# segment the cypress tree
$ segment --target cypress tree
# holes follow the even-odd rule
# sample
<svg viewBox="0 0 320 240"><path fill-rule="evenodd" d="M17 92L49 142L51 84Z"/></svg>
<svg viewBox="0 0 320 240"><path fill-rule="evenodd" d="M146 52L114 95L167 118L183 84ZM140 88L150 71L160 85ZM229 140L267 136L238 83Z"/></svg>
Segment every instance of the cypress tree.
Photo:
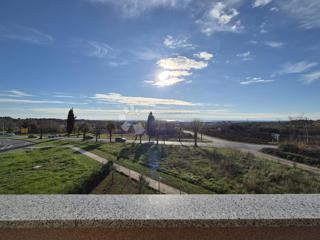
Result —
<svg viewBox="0 0 320 240"><path fill-rule="evenodd" d="M75 120L75 117L73 112L73 108L71 108L68 113L67 124L67 132L69 137L72 132L74 127Z"/></svg>

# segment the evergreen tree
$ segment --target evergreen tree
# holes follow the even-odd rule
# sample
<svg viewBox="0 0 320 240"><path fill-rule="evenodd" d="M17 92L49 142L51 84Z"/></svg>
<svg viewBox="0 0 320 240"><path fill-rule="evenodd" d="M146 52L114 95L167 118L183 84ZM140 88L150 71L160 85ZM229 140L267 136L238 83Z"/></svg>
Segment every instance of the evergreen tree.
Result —
<svg viewBox="0 0 320 240"><path fill-rule="evenodd" d="M151 111L148 116L146 127L146 132L149 137L149 143L150 141L152 139L150 138L155 136L155 118L152 113Z"/></svg>
<svg viewBox="0 0 320 240"><path fill-rule="evenodd" d="M73 108L71 108L68 113L67 126L67 132L69 137L72 132L74 127L75 120L75 117L73 112Z"/></svg>

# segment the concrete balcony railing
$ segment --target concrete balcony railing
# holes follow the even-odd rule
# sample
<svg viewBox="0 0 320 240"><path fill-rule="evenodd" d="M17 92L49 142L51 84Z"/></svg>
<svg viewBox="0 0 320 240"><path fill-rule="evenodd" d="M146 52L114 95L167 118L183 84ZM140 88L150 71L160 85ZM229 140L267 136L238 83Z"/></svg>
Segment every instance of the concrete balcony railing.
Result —
<svg viewBox="0 0 320 240"><path fill-rule="evenodd" d="M320 195L304 195L299 195L120 195L0 195L0 239L10 240L15 239L43 239L47 240L56 239L161 239L264 239L270 240L283 239L320 239Z"/></svg>

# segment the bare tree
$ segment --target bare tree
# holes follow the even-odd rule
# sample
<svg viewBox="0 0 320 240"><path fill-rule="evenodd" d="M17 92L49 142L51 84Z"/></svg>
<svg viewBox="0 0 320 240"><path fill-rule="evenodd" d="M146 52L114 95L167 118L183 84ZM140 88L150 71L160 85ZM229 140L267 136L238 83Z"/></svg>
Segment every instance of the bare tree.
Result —
<svg viewBox="0 0 320 240"><path fill-rule="evenodd" d="M116 128L116 126L114 122L108 122L107 127L106 127L109 134L109 139L111 143L112 140L112 133Z"/></svg>
<svg viewBox="0 0 320 240"><path fill-rule="evenodd" d="M194 146L197 147L198 147L198 134L202 126L202 122L200 120L196 119L192 121L191 124L192 129L194 134Z"/></svg>
<svg viewBox="0 0 320 240"><path fill-rule="evenodd" d="M81 130L83 134L83 140L87 139L86 138L87 131L88 133L90 129L90 128L89 124L86 122L84 122L80 127Z"/></svg>

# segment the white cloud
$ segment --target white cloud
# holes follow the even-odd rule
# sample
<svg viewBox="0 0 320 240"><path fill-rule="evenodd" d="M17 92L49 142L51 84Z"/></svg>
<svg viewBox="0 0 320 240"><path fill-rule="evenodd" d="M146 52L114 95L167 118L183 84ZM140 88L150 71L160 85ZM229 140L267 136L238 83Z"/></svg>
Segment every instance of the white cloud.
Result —
<svg viewBox="0 0 320 240"><path fill-rule="evenodd" d="M262 7L272 2L272 0L254 0L253 4L251 5L255 8L256 7Z"/></svg>
<svg viewBox="0 0 320 240"><path fill-rule="evenodd" d="M124 96L118 93L109 93L105 94L97 94L92 98L103 102L105 102L123 104L131 105L150 106L163 105L184 106L192 106L196 105L194 103L181 100L171 99L154 98L140 97L136 97Z"/></svg>
<svg viewBox="0 0 320 240"><path fill-rule="evenodd" d="M313 62L299 61L301 62L293 63L287 63L283 65L280 71L277 72L280 74L285 74L300 73L305 72L305 71L318 65L318 63L317 62Z"/></svg>
<svg viewBox="0 0 320 240"><path fill-rule="evenodd" d="M158 109L151 107L147 107L145 108L137 109L138 114L134 113L126 115L126 120L145 120L147 117L150 111L152 111L158 119L168 119L186 121L191 120L195 118L199 118L203 120L245 120L249 119L254 120L287 120L289 116L297 116L302 114L298 112L255 112L257 113L249 112L236 112L225 109L197 109L176 109ZM23 118L28 117L36 117L41 118L45 117L60 118L65 118L70 108L47 108L16 109L4 111L6 115ZM123 120L121 116L124 115L124 109L114 109L86 108L74 108L75 113L79 119L106 120ZM320 112L311 112L306 114L310 119L320 119Z"/></svg>
<svg viewBox="0 0 320 240"><path fill-rule="evenodd" d="M32 95L19 90L5 90L7 91L2 91L5 93L0 93L0 96L15 97L25 97L34 96Z"/></svg>
<svg viewBox="0 0 320 240"><path fill-rule="evenodd" d="M10 39L24 42L33 44L44 45L48 45L53 43L54 41L53 37L34 28L24 26L15 24L11 24L7 25L0 25L0 37L7 38L5 39Z"/></svg>
<svg viewBox="0 0 320 240"><path fill-rule="evenodd" d="M279 48L285 45L285 44L284 42L270 41L266 41L263 43L267 46L274 48Z"/></svg>
<svg viewBox="0 0 320 240"><path fill-rule="evenodd" d="M174 38L173 36L169 35L167 35L163 42L163 44L167 47L172 49L183 48L194 48L193 44L189 43L187 37L182 37Z"/></svg>
<svg viewBox="0 0 320 240"><path fill-rule="evenodd" d="M193 59L188 58L184 56L176 56L178 57L165 58L158 60L157 64L162 70L154 77L156 79L144 81L158 87L162 87L169 86L184 82L186 83L190 83L190 81L184 78L191 75L191 70L196 69L202 69L207 67L208 63L204 61L197 61ZM208 58L207 54L205 57Z"/></svg>
<svg viewBox="0 0 320 240"><path fill-rule="evenodd" d="M166 71L162 71L156 76L155 80L151 81L144 81L158 87L162 87L174 85L178 83L184 82L188 82L184 77L192 74L191 72L183 70L176 70L172 71L164 70Z"/></svg>
<svg viewBox="0 0 320 240"><path fill-rule="evenodd" d="M306 29L319 28L320 28L320 5L318 0L280 0L282 1L277 1L278 7L282 10L286 12L291 16L299 21L300 25L299 26Z"/></svg>
<svg viewBox="0 0 320 240"><path fill-rule="evenodd" d="M88 2L105 4L109 5L113 5L121 11L123 17L127 18L136 17L142 14L147 11L150 11L156 8L163 8L176 9L178 10L186 7L192 0L87 0Z"/></svg>
<svg viewBox="0 0 320 240"><path fill-rule="evenodd" d="M74 96L68 95L56 95L53 97L60 98L74 98Z"/></svg>
<svg viewBox="0 0 320 240"><path fill-rule="evenodd" d="M239 14L239 12L234 8L230 6L233 4L229 4L230 0L226 2L215 2L210 10L206 12L203 16L203 17L196 21L200 26L201 27L201 31L207 35L210 35L215 32L240 32L243 30L243 26L241 24L240 20L236 21L234 20Z"/></svg>
<svg viewBox="0 0 320 240"><path fill-rule="evenodd" d="M72 46L76 48L76 51L80 51L82 54L90 57L103 58L107 58L111 57L111 53L112 49L107 43L103 42L87 40L76 40L72 42Z"/></svg>
<svg viewBox="0 0 320 240"><path fill-rule="evenodd" d="M243 61L247 61L252 60L252 56L250 51L248 51L246 52L237 54L236 56L242 58Z"/></svg>
<svg viewBox="0 0 320 240"><path fill-rule="evenodd" d="M211 53L204 51L202 52L201 52L194 54L195 57L208 61L214 57L215 56Z"/></svg>
<svg viewBox="0 0 320 240"><path fill-rule="evenodd" d="M308 74L303 75L302 80L304 83L309 84L310 84L316 81L320 81L320 71L315 71L317 72L313 72Z"/></svg>
<svg viewBox="0 0 320 240"><path fill-rule="evenodd" d="M273 7L269 9L271 10L269 11L274 12L278 12L280 10L276 7Z"/></svg>
<svg viewBox="0 0 320 240"><path fill-rule="evenodd" d="M260 83L269 83L274 81L275 80L263 79L259 77L255 77L251 78L252 77L247 77L245 81L241 81L240 84L243 85L248 85Z"/></svg>
<svg viewBox="0 0 320 240"><path fill-rule="evenodd" d="M65 103L66 102L58 101L54 101L42 100L38 100L22 99L18 99L4 98L0 98L0 103L11 103L28 104L59 104Z"/></svg>
<svg viewBox="0 0 320 240"><path fill-rule="evenodd" d="M176 57L160 59L157 63L161 68L168 70L182 70L201 69L206 68L208 65L208 63L203 61L197 61L193 59L188 58L184 56L178 56Z"/></svg>

